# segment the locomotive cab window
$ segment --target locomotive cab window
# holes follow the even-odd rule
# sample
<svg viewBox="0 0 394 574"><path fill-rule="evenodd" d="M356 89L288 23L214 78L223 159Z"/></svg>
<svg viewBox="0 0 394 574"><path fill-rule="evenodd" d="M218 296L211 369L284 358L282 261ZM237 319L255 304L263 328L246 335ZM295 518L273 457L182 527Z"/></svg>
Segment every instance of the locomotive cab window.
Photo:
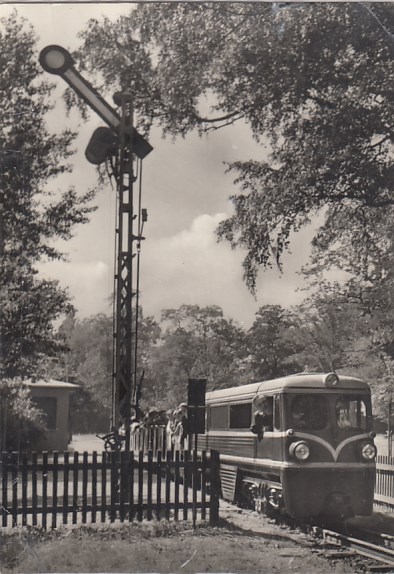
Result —
<svg viewBox="0 0 394 574"><path fill-rule="evenodd" d="M358 397L347 397L343 396L338 398L336 402L336 406L335 410L336 414L336 419L338 427L345 430L360 429L366 430L368 422L367 412L367 408L364 400Z"/></svg>
<svg viewBox="0 0 394 574"><path fill-rule="evenodd" d="M280 395L276 395L275 397L274 395L274 430L281 430L281 421L280 400Z"/></svg>
<svg viewBox="0 0 394 574"><path fill-rule="evenodd" d="M246 428L250 428L251 422L251 404L249 403L243 404L236 404L230 406L230 428L236 429L237 428L243 429Z"/></svg>
<svg viewBox="0 0 394 574"><path fill-rule="evenodd" d="M319 395L298 395L293 398L291 405L291 426L296 430L321 430L327 427L328 421L328 403L326 397Z"/></svg>

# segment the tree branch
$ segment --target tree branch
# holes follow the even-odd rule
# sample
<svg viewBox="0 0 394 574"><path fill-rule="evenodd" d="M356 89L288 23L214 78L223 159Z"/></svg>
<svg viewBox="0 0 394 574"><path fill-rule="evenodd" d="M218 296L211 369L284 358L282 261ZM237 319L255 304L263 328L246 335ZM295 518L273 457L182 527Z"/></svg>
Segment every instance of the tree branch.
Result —
<svg viewBox="0 0 394 574"><path fill-rule="evenodd" d="M214 123L228 120L234 118L239 119L244 116L242 115L238 118L236 118L237 114L239 114L239 112L232 112L228 114L220 117L214 118L204 118L194 113L192 113L192 117L199 123Z"/></svg>

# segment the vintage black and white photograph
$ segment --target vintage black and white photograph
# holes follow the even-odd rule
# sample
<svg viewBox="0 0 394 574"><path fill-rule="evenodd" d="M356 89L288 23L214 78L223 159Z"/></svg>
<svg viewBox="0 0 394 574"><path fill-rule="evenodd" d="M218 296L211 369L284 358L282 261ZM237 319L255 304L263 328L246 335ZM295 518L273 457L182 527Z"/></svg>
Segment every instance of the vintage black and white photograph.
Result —
<svg viewBox="0 0 394 574"><path fill-rule="evenodd" d="M389 2L67 1L53 2L0 2L0 484L1 498L0 569L1 573L217 573L250 574L394 572L394 270L393 105L394 3Z"/></svg>

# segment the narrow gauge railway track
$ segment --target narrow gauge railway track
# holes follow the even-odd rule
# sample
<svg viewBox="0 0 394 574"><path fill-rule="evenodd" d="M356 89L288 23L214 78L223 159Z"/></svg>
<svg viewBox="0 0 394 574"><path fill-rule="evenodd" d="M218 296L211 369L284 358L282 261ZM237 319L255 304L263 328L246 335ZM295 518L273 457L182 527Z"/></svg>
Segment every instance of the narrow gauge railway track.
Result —
<svg viewBox="0 0 394 574"><path fill-rule="evenodd" d="M343 533L316 526L313 526L306 529L315 536L320 538L326 543L338 547L344 548L352 551L356 554L369 559L376 561L378 565L369 566L369 571L380 572L394 572L394 551L393 547L387 547L387 541L392 545L393 537L369 531L366 536L366 531L363 531L363 537L367 537L374 536L375 540L379 539L379 543L373 543L363 538L356 538Z"/></svg>
<svg viewBox="0 0 394 574"><path fill-rule="evenodd" d="M325 544L337 549L338 553L334 556L338 558L349 558L359 556L374 562L366 565L366 572L391 572L394 574L394 536L358 526L354 525L342 528L336 525L337 531L322 525L314 525L307 523L298 521L284 515L272 516L278 525L287 526L291 528L297 528L310 535L320 540Z"/></svg>
<svg viewBox="0 0 394 574"><path fill-rule="evenodd" d="M358 538L359 537L374 544L390 549L394 550L394 536L380 532L358 526L353 526L345 529L344 534L349 536Z"/></svg>

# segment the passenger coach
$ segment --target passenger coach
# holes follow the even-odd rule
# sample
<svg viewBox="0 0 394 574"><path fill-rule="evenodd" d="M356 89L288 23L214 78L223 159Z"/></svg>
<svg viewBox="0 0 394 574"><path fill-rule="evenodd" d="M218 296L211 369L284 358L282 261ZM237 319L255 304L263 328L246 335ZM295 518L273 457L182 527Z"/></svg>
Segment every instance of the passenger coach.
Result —
<svg viewBox="0 0 394 574"><path fill-rule="evenodd" d="M215 449L220 452L222 496L226 499L239 503L253 501L257 509L282 511L295 518L327 517L339 519L354 515L367 515L372 513L375 476L375 464L376 450L373 440L370 388L365 382L355 378L335 374L307 374L303 373L274 380L214 391L206 394L206 435L199 435L199 448ZM264 427L256 435L251 431L259 404L264 404L271 424L264 417Z"/></svg>

